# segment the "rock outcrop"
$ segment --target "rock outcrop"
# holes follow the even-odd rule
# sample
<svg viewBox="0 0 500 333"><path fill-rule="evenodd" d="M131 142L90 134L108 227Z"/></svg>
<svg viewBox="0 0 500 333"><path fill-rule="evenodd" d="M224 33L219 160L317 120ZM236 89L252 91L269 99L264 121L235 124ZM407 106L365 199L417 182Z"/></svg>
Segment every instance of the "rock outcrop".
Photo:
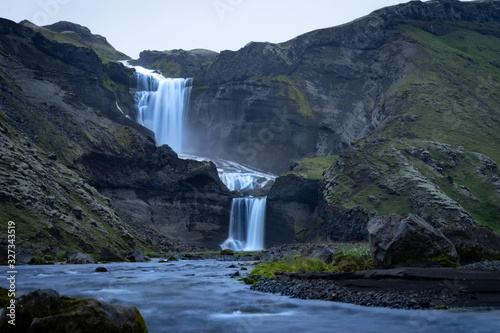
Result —
<svg viewBox="0 0 500 333"><path fill-rule="evenodd" d="M194 78L196 82L202 77L207 69L213 62L218 54L217 52L203 49L197 49L188 51L183 50L157 51L141 51L139 59L131 61L132 65L147 67L160 71L164 77L171 77Z"/></svg>
<svg viewBox="0 0 500 333"><path fill-rule="evenodd" d="M104 63L91 48L84 48L50 39L30 28L0 19L0 137L3 163L0 167L2 183L11 185L1 188L0 203L2 212L31 232L25 234L28 242L37 243L42 242L60 248L77 248L87 253L97 253L104 244L116 253L127 253L139 245L163 249L198 247L218 248L218 244L227 236L229 207L232 196L219 179L215 165L209 163L181 160L167 147L156 147L152 133L132 120L135 116L135 105L130 89L130 76L133 71L116 62Z"/></svg>
<svg viewBox="0 0 500 333"><path fill-rule="evenodd" d="M454 224L443 226L440 230L446 238L447 238L452 242L456 249L459 259L461 265L489 260L500 260L500 236L494 233L490 228L483 226L478 226L461 223Z"/></svg>
<svg viewBox="0 0 500 333"><path fill-rule="evenodd" d="M297 240L303 241L301 231L311 227L315 224L318 218L318 208L319 180L311 180L290 174L282 177L277 178L268 195L266 213L266 230L265 230L267 245L293 242Z"/></svg>
<svg viewBox="0 0 500 333"><path fill-rule="evenodd" d="M103 247L101 250L99 257L100 261L111 262L121 262L125 260L126 259L115 252L106 247Z"/></svg>
<svg viewBox="0 0 500 333"><path fill-rule="evenodd" d="M422 261L429 260L438 262L443 260L456 263L459 259L454 245L439 230L434 228L421 218L415 215L411 214L405 217L397 215L393 215L386 217L380 217L370 220L367 227L369 236L370 249L374 266L380 268L388 268L397 264L402 264L417 261Z"/></svg>
<svg viewBox="0 0 500 333"><path fill-rule="evenodd" d="M177 50L164 57L164 63L182 70L183 74L199 78L193 87L189 119L193 137L199 137L193 149L279 173L285 171L290 160L308 156L336 154L351 145L352 141L365 136L399 111L398 96L393 89L419 68L418 61L427 55L419 44L407 38L401 25L408 25L439 35L454 30L453 22L466 22L479 25L498 23L499 7L495 2L467 3L456 1L435 1L423 3L412 2L383 9L343 26L317 30L279 44L253 42L238 51L222 51L204 72L200 72L201 65L192 65L193 56L173 56L183 52ZM147 67L158 68L158 53L149 52L142 55L138 62ZM195 68L190 71L183 68Z"/></svg>
<svg viewBox="0 0 500 333"><path fill-rule="evenodd" d="M125 307L114 305L94 299L74 299L59 295L55 290L42 290L38 289L20 297L16 304L15 321L15 326L8 323L11 319L8 315L9 311L4 311L0 319L0 329L4 332L66 332L71 331L94 332L148 332L145 321L136 307Z"/></svg>
<svg viewBox="0 0 500 333"><path fill-rule="evenodd" d="M89 255L79 252L68 250L65 255L67 259L67 263L72 264L92 264L96 263L96 260L89 256Z"/></svg>
<svg viewBox="0 0 500 333"><path fill-rule="evenodd" d="M145 262L148 260L152 260L150 259L146 259L142 250L138 249L135 249L135 250L128 254L127 253L126 259L127 259L132 262Z"/></svg>

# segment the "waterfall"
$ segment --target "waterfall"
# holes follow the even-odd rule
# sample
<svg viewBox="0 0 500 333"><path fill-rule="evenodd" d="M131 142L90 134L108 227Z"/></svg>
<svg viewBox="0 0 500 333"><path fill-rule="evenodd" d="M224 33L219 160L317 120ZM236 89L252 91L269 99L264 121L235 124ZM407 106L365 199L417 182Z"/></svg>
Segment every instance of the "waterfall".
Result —
<svg viewBox="0 0 500 333"><path fill-rule="evenodd" d="M237 198L233 199L231 210L231 214L229 232L229 237L221 245L222 249L229 249L237 251L255 251L264 249L264 238L265 212L267 197L257 198Z"/></svg>
<svg viewBox="0 0 500 333"><path fill-rule="evenodd" d="M124 64L136 70L137 88L135 99L138 110L137 122L154 132L157 145L167 144L182 157L206 161L206 158L186 154L183 151L185 116L191 90L191 79L177 78L179 79L166 78L154 71L137 66L131 66L125 61ZM229 235L226 241L220 246L224 249L254 251L264 249L264 232L267 197L256 198L251 197L233 199L231 209ZM250 190L263 188L275 179L274 175L256 170L236 163L215 158L213 159L217 166L220 178L230 190L235 191Z"/></svg>
<svg viewBox="0 0 500 333"><path fill-rule="evenodd" d="M154 132L157 145L168 144L175 152L183 152L184 132L184 122L191 89L191 79L179 78L165 78L159 74L153 72L140 67L134 67L136 70L137 83L136 102L138 110L137 122Z"/></svg>

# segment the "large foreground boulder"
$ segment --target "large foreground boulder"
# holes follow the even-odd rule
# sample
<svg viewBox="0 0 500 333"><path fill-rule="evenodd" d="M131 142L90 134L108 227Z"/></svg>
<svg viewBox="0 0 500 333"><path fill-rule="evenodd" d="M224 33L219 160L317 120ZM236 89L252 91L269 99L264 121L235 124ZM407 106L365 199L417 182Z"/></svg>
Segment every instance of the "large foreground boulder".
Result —
<svg viewBox="0 0 500 333"><path fill-rule="evenodd" d="M458 256L454 245L444 236L442 232L434 228L420 217L412 214L404 217L398 215L394 215L382 217L378 217L370 220L367 227L369 235L370 248L374 265L380 268L387 268L397 264L428 260L435 261L451 261L455 263L458 261Z"/></svg>
<svg viewBox="0 0 500 333"><path fill-rule="evenodd" d="M495 234L489 227L484 226L472 225L464 223L457 223L444 226L439 229L455 246L461 265L488 260L500 260L500 235Z"/></svg>
<svg viewBox="0 0 500 333"><path fill-rule="evenodd" d="M18 298L15 311L15 326L8 322L13 319L8 316L9 312L4 310L0 319L0 332L37 332L41 333L66 332L105 332L109 333L116 332L148 332L144 319L136 307L125 307L114 305L94 299L74 299L59 295L55 290L36 290Z"/></svg>

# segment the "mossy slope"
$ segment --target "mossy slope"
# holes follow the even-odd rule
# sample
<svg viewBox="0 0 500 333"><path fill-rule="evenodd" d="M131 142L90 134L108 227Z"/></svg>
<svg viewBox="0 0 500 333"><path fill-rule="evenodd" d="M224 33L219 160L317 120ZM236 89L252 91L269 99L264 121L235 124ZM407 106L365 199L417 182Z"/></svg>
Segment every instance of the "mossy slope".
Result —
<svg viewBox="0 0 500 333"><path fill-rule="evenodd" d="M360 206L372 211L377 211L379 215L418 213L436 226L456 222L477 222L488 226L500 233L500 176L497 165L500 161L500 38L498 26L473 25L464 23L446 23L446 34L438 35L407 25L399 27L406 37L423 48L423 54L416 62L416 71L387 94L395 94L395 101L387 112L393 112L393 116L365 139L355 142L350 151L340 157L326 172L323 180L325 185L324 196L329 204L349 208Z"/></svg>

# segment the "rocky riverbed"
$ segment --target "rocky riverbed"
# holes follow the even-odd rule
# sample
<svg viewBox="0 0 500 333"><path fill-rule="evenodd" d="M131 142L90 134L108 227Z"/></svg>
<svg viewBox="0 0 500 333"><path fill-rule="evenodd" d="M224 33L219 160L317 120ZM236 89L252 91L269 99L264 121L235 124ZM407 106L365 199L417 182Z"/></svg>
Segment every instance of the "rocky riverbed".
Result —
<svg viewBox="0 0 500 333"><path fill-rule="evenodd" d="M351 273L296 273L282 274L273 279L265 279L261 282L252 286L252 290L279 294L302 299L317 299L368 306L377 306L407 309L437 309L460 308L500 308L500 261L478 263L459 268L441 268L405 267L383 270L374 270Z"/></svg>

